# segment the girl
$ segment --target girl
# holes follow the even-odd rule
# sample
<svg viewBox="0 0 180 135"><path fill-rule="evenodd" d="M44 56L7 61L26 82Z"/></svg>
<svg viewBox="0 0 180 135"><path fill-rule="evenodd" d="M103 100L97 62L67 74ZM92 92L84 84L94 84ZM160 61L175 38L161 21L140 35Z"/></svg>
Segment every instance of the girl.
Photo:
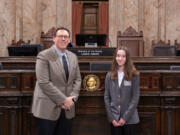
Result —
<svg viewBox="0 0 180 135"><path fill-rule="evenodd" d="M139 117L138 115L137 108L139 97L140 92L139 91L139 73L137 72L135 67L131 60L130 54L125 46L120 46L120 47L116 49L115 54L113 59L111 72L108 72L106 76L105 83L105 87L104 100L108 118L111 124L111 134L114 135L135 135L136 133L135 128L136 130L136 125L139 121Z"/></svg>

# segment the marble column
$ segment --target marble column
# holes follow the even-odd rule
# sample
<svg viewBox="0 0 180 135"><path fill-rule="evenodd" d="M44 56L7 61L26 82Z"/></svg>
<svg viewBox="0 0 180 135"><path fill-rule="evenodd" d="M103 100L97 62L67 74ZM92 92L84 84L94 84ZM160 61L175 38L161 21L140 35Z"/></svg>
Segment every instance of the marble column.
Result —
<svg viewBox="0 0 180 135"><path fill-rule="evenodd" d="M118 17L117 12L117 4L118 0L109 0L109 47L116 47L117 45L117 34L118 28L117 25L118 27L117 23L118 23L117 15Z"/></svg>
<svg viewBox="0 0 180 135"><path fill-rule="evenodd" d="M111 47L112 46L117 46L117 32L120 31L122 32L130 26L131 26L138 31L138 0L109 0L109 38L111 42L109 43Z"/></svg>
<svg viewBox="0 0 180 135"><path fill-rule="evenodd" d="M0 56L8 56L7 46L11 44L12 40L15 40L16 36L16 16L15 18L16 14L15 10L16 8L16 1L14 0L1 0L0 3L0 33Z"/></svg>
<svg viewBox="0 0 180 135"><path fill-rule="evenodd" d="M38 4L37 0L23 0L23 39L26 43L29 39L31 42L32 43L39 43L40 41L40 35L41 27L39 23L38 22L38 17L39 17L37 13L38 13L39 9L38 11Z"/></svg>
<svg viewBox="0 0 180 135"><path fill-rule="evenodd" d="M170 0L172 1L165 0L165 4L166 10L165 12L166 16L165 20L166 24L166 38L167 40L171 40L172 44L175 42L172 42L176 39L178 39L178 42L180 42L180 7L179 9L180 5L180 1L178 0Z"/></svg>
<svg viewBox="0 0 180 135"><path fill-rule="evenodd" d="M42 32L46 32L45 33L50 29L53 27L56 27L57 23L57 5L56 1L58 0L42 0L41 4L42 20L41 19L42 27L41 25L42 29Z"/></svg>
<svg viewBox="0 0 180 135"><path fill-rule="evenodd" d="M15 10L16 14L15 18L16 16L16 36L15 41L20 41L18 40L23 39L23 10L22 3L23 5L23 0L16 0L16 9Z"/></svg>
<svg viewBox="0 0 180 135"><path fill-rule="evenodd" d="M58 0L56 6L57 4L57 27L62 26L68 28L71 32L72 30L72 0Z"/></svg>

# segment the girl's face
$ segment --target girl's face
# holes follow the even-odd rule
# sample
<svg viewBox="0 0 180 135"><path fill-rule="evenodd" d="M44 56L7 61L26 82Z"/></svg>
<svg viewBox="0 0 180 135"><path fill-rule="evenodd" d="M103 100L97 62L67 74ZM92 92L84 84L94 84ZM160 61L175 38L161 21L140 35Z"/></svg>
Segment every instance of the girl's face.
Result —
<svg viewBox="0 0 180 135"><path fill-rule="evenodd" d="M126 52L123 50L119 50L117 51L116 60L119 66L124 66L124 65L126 61Z"/></svg>

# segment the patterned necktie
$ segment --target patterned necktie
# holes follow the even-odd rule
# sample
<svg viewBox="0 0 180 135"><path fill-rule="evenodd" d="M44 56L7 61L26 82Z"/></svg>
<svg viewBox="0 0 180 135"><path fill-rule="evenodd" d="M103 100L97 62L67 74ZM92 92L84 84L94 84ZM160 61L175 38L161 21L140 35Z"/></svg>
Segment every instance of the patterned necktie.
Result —
<svg viewBox="0 0 180 135"><path fill-rule="evenodd" d="M68 66L67 61L65 55L63 55L62 58L63 65L66 76L66 80L68 80L69 74Z"/></svg>

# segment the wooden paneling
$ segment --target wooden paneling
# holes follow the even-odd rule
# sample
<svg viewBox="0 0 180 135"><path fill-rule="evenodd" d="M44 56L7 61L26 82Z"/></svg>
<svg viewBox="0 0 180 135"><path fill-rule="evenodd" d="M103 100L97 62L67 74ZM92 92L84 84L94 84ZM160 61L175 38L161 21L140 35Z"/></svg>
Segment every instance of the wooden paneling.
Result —
<svg viewBox="0 0 180 135"><path fill-rule="evenodd" d="M87 114L88 115L97 115L95 114L102 115L100 114L105 115L104 100L103 96L83 96L79 98L77 105L76 114L79 115L83 115Z"/></svg>
<svg viewBox="0 0 180 135"><path fill-rule="evenodd" d="M0 130L0 134L3 135L20 135L21 133L20 129L21 130L20 126L21 128L20 114L20 110L18 109L13 108L12 110L12 108L10 109L0 108L0 124L1 122Z"/></svg>
<svg viewBox="0 0 180 135"><path fill-rule="evenodd" d="M180 123L180 98L178 97L166 97L162 99L162 103L161 120L162 125L161 127L161 131L163 135L179 135L180 131L179 129Z"/></svg>
<svg viewBox="0 0 180 135"><path fill-rule="evenodd" d="M24 93L25 96L22 97L22 124L23 126L22 131L22 135L37 135L36 122L35 116L34 118L31 112L32 97L32 93L30 94L31 96L26 96L29 95Z"/></svg>
<svg viewBox="0 0 180 135"><path fill-rule="evenodd" d="M163 75L162 80L163 78L163 84L166 84L164 85L163 86L163 90L166 91L180 91L180 76L177 76L177 74L172 74L174 73L170 74Z"/></svg>
<svg viewBox="0 0 180 135"><path fill-rule="evenodd" d="M20 87L20 75L16 74L11 73L13 74L2 74L4 73L0 74L0 91L18 91Z"/></svg>
<svg viewBox="0 0 180 135"><path fill-rule="evenodd" d="M72 135L110 135L109 122L108 124L107 119L105 115L81 115L79 116L77 115L73 122Z"/></svg>
<svg viewBox="0 0 180 135"><path fill-rule="evenodd" d="M34 89L34 87L36 82L36 78L35 74L29 73L25 73L23 74L22 75L22 82L21 80L22 84L22 91L33 91Z"/></svg>
<svg viewBox="0 0 180 135"><path fill-rule="evenodd" d="M8 96L2 95L2 93L1 92L0 101L0 126L1 124L0 129L0 134L3 135L21 135L21 115L20 98L17 96Z"/></svg>
<svg viewBox="0 0 180 135"><path fill-rule="evenodd" d="M152 135L160 135L160 106L161 104L159 96L150 96L150 93L149 96L141 96L140 98L138 110L140 118L140 123L138 125L138 135L145 135L143 134Z"/></svg>
<svg viewBox="0 0 180 135"><path fill-rule="evenodd" d="M134 57L133 59L135 62L136 67L141 68L140 73L140 91L141 89L140 99L138 107L138 111L140 116L140 123L136 126L138 126L137 131L139 135L180 135L180 93L179 89L180 81L179 82L180 71L174 70L167 70L169 66L172 65L180 65L179 58L158 58L160 59L153 58L139 57L141 58ZM0 70L0 76L3 81L0 82L3 87L3 83L5 87L0 89L0 124L3 126L0 126L0 134L5 135L37 135L36 126L36 119L32 116L31 111L32 97L36 79L34 70L11 70ZM97 75L100 80L100 87L95 91L88 91L82 86L79 99L76 105L76 116L73 122L72 135L110 135L110 125L107 119L104 103L103 94L104 96L104 81L107 71L92 71L88 70L90 65L89 63L92 61L110 62L112 58L110 57L95 58L79 57L79 63L81 69L81 64L88 69L81 70L82 81L86 75L93 74ZM28 67L28 62L35 65L35 60L30 59L17 59L16 62L12 59L1 59L0 62L8 64L5 66L11 67L11 63L18 63L20 67L26 62L27 67L25 69ZM10 78L15 77L17 81L13 81L11 84ZM166 70L157 70L159 66L166 69ZM154 70L148 70L151 66ZM17 88L11 87L13 86L17 86Z"/></svg>
<svg viewBox="0 0 180 135"><path fill-rule="evenodd" d="M82 20L82 24L81 33L86 34L96 34L98 31L98 3L84 3L83 6L83 11Z"/></svg>
<svg viewBox="0 0 180 135"><path fill-rule="evenodd" d="M132 57L132 59L135 65L138 70L170 70L170 66L180 66L180 57ZM5 70L13 70L17 69L19 70L23 69L26 70L26 69L34 71L35 67L36 58L34 57L0 57L0 62L2 63L4 71ZM85 56L80 56L79 58L78 56L80 68L83 69L80 71L89 71L90 69L90 63L93 62L99 62L97 61L104 62L112 62L112 56L93 57Z"/></svg>
<svg viewBox="0 0 180 135"><path fill-rule="evenodd" d="M141 74L141 78L139 79L141 79L140 83L140 87L142 91L150 91L148 90L153 91L160 91L160 86L161 88L160 84L160 80L161 78L160 73L143 73L145 74Z"/></svg>
<svg viewBox="0 0 180 135"><path fill-rule="evenodd" d="M147 112L139 112L140 118L140 122L137 126L137 134L140 135L145 135L143 134L150 135L160 135L160 129L159 114L159 110L156 110L152 108L144 110Z"/></svg>

